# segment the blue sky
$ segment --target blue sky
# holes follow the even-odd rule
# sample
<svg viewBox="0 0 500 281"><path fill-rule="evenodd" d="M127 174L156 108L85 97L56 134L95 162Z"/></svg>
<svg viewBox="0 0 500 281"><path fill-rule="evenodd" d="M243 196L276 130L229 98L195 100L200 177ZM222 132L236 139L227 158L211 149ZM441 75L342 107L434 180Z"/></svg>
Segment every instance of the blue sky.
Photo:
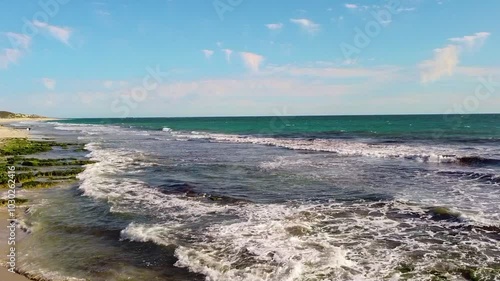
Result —
<svg viewBox="0 0 500 281"><path fill-rule="evenodd" d="M500 2L492 0L479 1L465 0L318 1L294 0L287 1L241 0L88 1L70 0L14 1L0 0L0 109L59 117L209 116L242 115L267 115L458 113L500 112L500 22L498 18Z"/></svg>

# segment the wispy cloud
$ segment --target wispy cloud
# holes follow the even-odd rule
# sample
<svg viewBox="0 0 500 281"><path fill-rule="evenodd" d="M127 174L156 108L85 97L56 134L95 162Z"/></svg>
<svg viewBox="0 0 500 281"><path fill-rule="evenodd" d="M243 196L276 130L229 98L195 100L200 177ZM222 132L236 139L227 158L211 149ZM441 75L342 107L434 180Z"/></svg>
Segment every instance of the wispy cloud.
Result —
<svg viewBox="0 0 500 281"><path fill-rule="evenodd" d="M56 86L56 80L48 78L42 78L41 81L45 88L49 90L54 90Z"/></svg>
<svg viewBox="0 0 500 281"><path fill-rule="evenodd" d="M105 17L110 16L111 14L110 12L106 10L99 9L95 11L96 14L100 16Z"/></svg>
<svg viewBox="0 0 500 281"><path fill-rule="evenodd" d="M400 68L395 66L367 67L340 67L327 62L319 63L307 66L297 65L269 66L263 71L267 74L273 74L283 76L318 78L325 79L340 79L359 78L376 80L380 81L384 80L395 79Z"/></svg>
<svg viewBox="0 0 500 281"><path fill-rule="evenodd" d="M500 67L496 66L458 66L455 71L457 74L476 78L480 76L481 76L488 77L486 76L500 77Z"/></svg>
<svg viewBox="0 0 500 281"><path fill-rule="evenodd" d="M448 46L434 50L434 55L433 59L422 62L419 66L421 70L421 81L424 83L435 81L442 77L446 75L451 76L454 70L459 62L459 48L455 45L448 45Z"/></svg>
<svg viewBox="0 0 500 281"><path fill-rule="evenodd" d="M212 50L205 49L203 50L202 51L202 52L206 58L206 59L210 59L214 53L214 51Z"/></svg>
<svg viewBox="0 0 500 281"><path fill-rule="evenodd" d="M102 81L102 84L105 88L110 89L120 87L124 87L128 85L128 83L127 81L119 80L104 80L106 81Z"/></svg>
<svg viewBox="0 0 500 281"><path fill-rule="evenodd" d="M22 52L18 49L6 48L8 49L4 49L2 53L0 53L0 68L4 69L8 68L10 64L15 63L22 57Z"/></svg>
<svg viewBox="0 0 500 281"><path fill-rule="evenodd" d="M359 6L355 4L350 3L346 3L345 6L346 8L351 9L357 9Z"/></svg>
<svg viewBox="0 0 500 281"><path fill-rule="evenodd" d="M457 44L462 44L466 46L468 48L477 48L482 46L487 38L490 36L490 32L478 32L473 35L460 37L450 38L449 41L450 41Z"/></svg>
<svg viewBox="0 0 500 281"><path fill-rule="evenodd" d="M414 11L417 9L414 7L401 7L403 8L398 8L397 11L398 13L403 12L409 12Z"/></svg>
<svg viewBox="0 0 500 281"><path fill-rule="evenodd" d="M8 37L8 38L14 48L21 49L28 49L31 43L31 37L27 36L29 35L15 33L13 32L8 32L4 34Z"/></svg>
<svg viewBox="0 0 500 281"><path fill-rule="evenodd" d="M434 49L434 57L419 64L419 66L421 73L421 83L427 83L435 81L445 76L452 76L459 63L460 54L465 51L481 47L490 34L487 32L479 32L472 35L447 39L454 43L442 48Z"/></svg>
<svg viewBox="0 0 500 281"><path fill-rule="evenodd" d="M260 55L254 53L246 52L241 52L240 54L243 61L247 68L254 72L258 72L262 63L264 59L264 57Z"/></svg>
<svg viewBox="0 0 500 281"><path fill-rule="evenodd" d="M271 24L266 24L266 27L271 30L278 30L282 29L284 25L281 23L269 23Z"/></svg>
<svg viewBox="0 0 500 281"><path fill-rule="evenodd" d="M103 82L103 85L104 87L109 89L113 87L113 81L109 80L107 80Z"/></svg>
<svg viewBox="0 0 500 281"><path fill-rule="evenodd" d="M253 98L256 96L267 96L271 95L276 96L305 96L309 97L314 96L344 94L354 86L348 85L314 82L288 78L273 78L257 76L250 77L237 79L209 79L189 81L178 81L171 83L160 85L156 93L160 97L176 100L189 97L196 99L202 99L207 98L212 100L227 96L231 96L232 98L241 97Z"/></svg>
<svg viewBox="0 0 500 281"><path fill-rule="evenodd" d="M12 47L3 49L0 53L0 69L7 69L11 64L16 63L22 57L29 47L31 43L31 37L25 35L12 32L6 32L5 35L8 39Z"/></svg>
<svg viewBox="0 0 500 281"><path fill-rule="evenodd" d="M39 28L47 32L53 37L58 40L67 45L69 45L69 40L71 36L73 30L68 27L62 27L48 24L48 23L35 20L33 23L34 26Z"/></svg>
<svg viewBox="0 0 500 281"><path fill-rule="evenodd" d="M311 20L303 18L301 19L290 19L291 22L298 25L299 26L304 30L309 33L313 34L319 31L320 27L320 25L316 23L315 23Z"/></svg>
<svg viewBox="0 0 500 281"><path fill-rule="evenodd" d="M226 61L229 62L231 61L231 57L233 52L233 50L229 49L223 49L221 50L225 53L226 59Z"/></svg>

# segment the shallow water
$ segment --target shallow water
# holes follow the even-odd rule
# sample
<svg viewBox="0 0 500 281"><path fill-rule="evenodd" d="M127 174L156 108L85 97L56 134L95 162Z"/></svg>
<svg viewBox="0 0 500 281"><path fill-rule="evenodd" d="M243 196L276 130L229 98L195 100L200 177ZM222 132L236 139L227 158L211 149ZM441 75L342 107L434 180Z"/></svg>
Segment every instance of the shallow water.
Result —
<svg viewBox="0 0 500 281"><path fill-rule="evenodd" d="M263 130L249 129L243 133L241 124L233 124L230 118L223 121L232 132L220 132L218 122L212 130L190 131L194 125L162 120L121 120L109 121L75 120L37 125L33 132L60 139L75 139L87 143L88 157L99 162L88 166L77 185L40 194L28 220L32 233L21 260L22 269L57 280L69 277L85 280L395 280L429 280L444 275L450 280L466 280L461 270L470 267L498 270L500 265L500 161L497 128L476 130L476 135L464 133L453 140L446 137L426 138L419 128L416 133L384 130L383 138L358 131L337 136L333 133L303 131L306 120L300 119L297 126L303 130L262 135ZM449 208L444 215L432 208L437 206ZM209 119L201 124L213 124L213 120ZM329 121L313 119L317 123ZM107 124L82 124L86 122Z"/></svg>

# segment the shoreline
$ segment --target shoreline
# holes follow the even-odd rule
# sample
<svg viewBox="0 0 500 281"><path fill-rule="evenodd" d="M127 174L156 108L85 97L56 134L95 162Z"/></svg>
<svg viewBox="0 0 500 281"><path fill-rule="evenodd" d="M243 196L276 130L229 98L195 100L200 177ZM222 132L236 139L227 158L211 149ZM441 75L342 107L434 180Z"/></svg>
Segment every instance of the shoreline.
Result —
<svg viewBox="0 0 500 281"><path fill-rule="evenodd" d="M15 138L26 138L30 135L29 134L27 130L17 129L9 127L2 126L1 120L0 123L0 140L4 139Z"/></svg>
<svg viewBox="0 0 500 281"><path fill-rule="evenodd" d="M0 118L0 124L5 123L23 122L28 121L32 121L37 122L42 121L59 120L58 118L54 118L43 117L39 118Z"/></svg>
<svg viewBox="0 0 500 281"><path fill-rule="evenodd" d="M10 221L7 206L1 206L0 211L0 280L13 281L32 281L38 279L31 279L26 276L23 273L19 272L17 267L15 268L16 272L14 273L8 271L7 257L10 247L7 243L10 232L7 226L9 225ZM39 122L43 121L56 120L51 118L16 118L10 119L0 118L0 143L9 139L24 138L30 139L29 131L22 129L4 126L2 125L27 121ZM16 229L16 244L22 243L24 239L28 238L29 235L17 226ZM16 205L16 219L18 220L22 218L22 214L20 214L26 205ZM0 194L4 197L6 190L0 190ZM16 259L20 256L17 252ZM15 246L18 251L19 246Z"/></svg>
<svg viewBox="0 0 500 281"><path fill-rule="evenodd" d="M59 120L58 119L50 118L0 118L0 140L4 139L15 138L29 138L29 131L19 128L14 128L9 126L5 126L3 125L19 122L27 122L25 121L38 122L55 120Z"/></svg>

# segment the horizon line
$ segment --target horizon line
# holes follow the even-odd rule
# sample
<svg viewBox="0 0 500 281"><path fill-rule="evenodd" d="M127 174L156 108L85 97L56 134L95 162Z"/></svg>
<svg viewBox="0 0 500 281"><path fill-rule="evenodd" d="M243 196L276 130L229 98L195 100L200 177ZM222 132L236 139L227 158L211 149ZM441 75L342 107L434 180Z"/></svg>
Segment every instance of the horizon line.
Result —
<svg viewBox="0 0 500 281"><path fill-rule="evenodd" d="M145 116L123 117L48 117L46 118L67 119L135 119L158 118L240 118L273 117L361 117L374 116L372 117L381 116L423 116L464 115L499 115L500 111L496 113L492 112L490 113L412 113L404 114L400 113L376 114L322 114L290 115L286 114L280 115L235 115L213 116Z"/></svg>

